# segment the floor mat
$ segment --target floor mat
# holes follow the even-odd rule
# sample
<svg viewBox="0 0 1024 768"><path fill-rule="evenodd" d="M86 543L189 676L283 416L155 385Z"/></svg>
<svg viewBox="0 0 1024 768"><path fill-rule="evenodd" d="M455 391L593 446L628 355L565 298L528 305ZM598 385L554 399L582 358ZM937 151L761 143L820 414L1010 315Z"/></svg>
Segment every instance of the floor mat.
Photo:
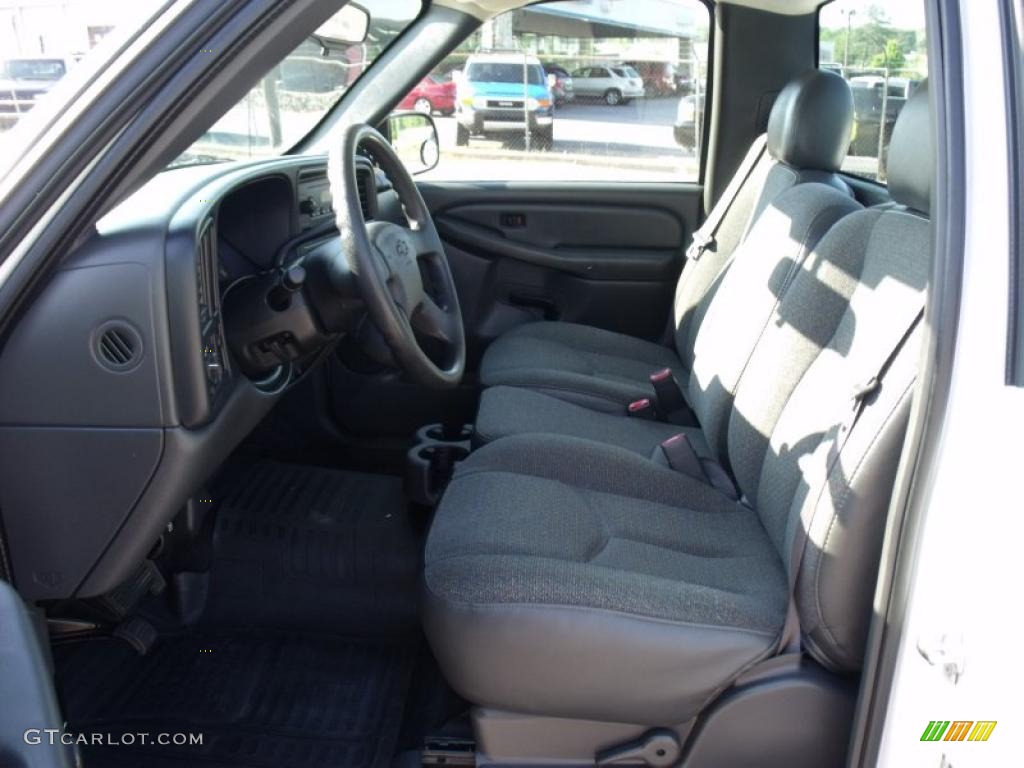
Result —
<svg viewBox="0 0 1024 768"><path fill-rule="evenodd" d="M343 634L402 633L417 630L417 593L422 547L402 494L401 481L393 476L366 474L319 467L261 462L229 469L212 491L218 510L213 539L213 562L203 622L208 625L255 625L289 629L309 629Z"/></svg>
<svg viewBox="0 0 1024 768"><path fill-rule="evenodd" d="M192 632L160 639L150 653L141 657L119 639L91 640L55 649L59 686L71 733L111 733L122 744L85 747L85 768L121 767L243 766L285 768L382 768L390 763L401 723L402 710L416 655L416 644L412 641L231 631L227 632ZM153 741L160 734L202 734L202 744L142 744L136 735L129 747L123 735L144 733Z"/></svg>
<svg viewBox="0 0 1024 768"><path fill-rule="evenodd" d="M84 747L85 768L238 768L387 768L394 755L417 661L422 652L416 608L422 544L396 477L263 461L237 463L223 472L211 491L214 527L201 557L204 572L194 572L188 611L166 611L173 600L152 599L160 639L144 657L121 640L101 638L55 647L58 686L71 733L111 733L121 744ZM151 740L164 733L202 734L202 744L157 744ZM129 747L123 737L144 732L152 737L149 744L136 736Z"/></svg>

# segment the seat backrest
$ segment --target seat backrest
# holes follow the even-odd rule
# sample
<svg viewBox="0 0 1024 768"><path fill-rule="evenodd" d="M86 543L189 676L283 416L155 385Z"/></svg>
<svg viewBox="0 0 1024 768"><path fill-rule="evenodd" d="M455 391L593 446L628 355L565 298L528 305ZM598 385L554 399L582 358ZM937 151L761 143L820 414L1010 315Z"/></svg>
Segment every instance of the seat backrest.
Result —
<svg viewBox="0 0 1024 768"><path fill-rule="evenodd" d="M675 345L686 370L691 370L695 338L714 294L719 275L758 217L778 195L800 183L817 182L851 195L849 188L837 173L849 145L854 113L853 100L847 81L834 73L815 69L801 74L785 86L777 97L770 114L767 133L766 150L730 205L715 235L715 244L705 252L700 260L686 262L677 286L674 305ZM756 152L756 141L749 152Z"/></svg>
<svg viewBox="0 0 1024 768"><path fill-rule="evenodd" d="M755 347L766 331L779 302L805 260L819 241L839 219L864 208L850 196L832 187L816 183L797 184L774 198L759 216L749 234L737 248L729 268L720 275L693 345L691 370L688 385L688 399L700 423L712 452L721 463L728 465L727 434L734 394Z"/></svg>
<svg viewBox="0 0 1024 768"><path fill-rule="evenodd" d="M861 665L888 506L904 436L917 369L921 327L914 324L921 312L931 265L930 188L934 165L927 89L923 85L904 109L893 131L889 166L890 194L899 206L870 209L847 215L825 235L797 272L751 356L735 394L727 432L728 454L738 485L758 514L788 568L796 570L796 601L806 648L821 662L836 669L856 669ZM851 424L855 390L883 368L884 375L847 435L842 426ZM806 526L809 535L799 563L789 562L798 526Z"/></svg>

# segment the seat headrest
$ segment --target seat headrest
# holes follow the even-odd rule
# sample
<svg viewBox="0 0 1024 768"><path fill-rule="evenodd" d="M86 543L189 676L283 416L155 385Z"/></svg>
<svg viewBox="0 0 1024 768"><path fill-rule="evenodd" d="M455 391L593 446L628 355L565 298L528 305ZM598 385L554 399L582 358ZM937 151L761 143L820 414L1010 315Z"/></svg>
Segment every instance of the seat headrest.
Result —
<svg viewBox="0 0 1024 768"><path fill-rule="evenodd" d="M894 126L888 154L887 176L890 195L894 201L919 212L930 214L931 194L935 160L933 149L933 129L931 121L927 81L920 84L915 92L903 107Z"/></svg>
<svg viewBox="0 0 1024 768"><path fill-rule="evenodd" d="M779 94L772 108L769 119L767 149L774 159L798 169L833 172L838 170L848 150L854 114L853 98L849 87L842 77L832 72L814 69L801 74L788 83Z"/></svg>

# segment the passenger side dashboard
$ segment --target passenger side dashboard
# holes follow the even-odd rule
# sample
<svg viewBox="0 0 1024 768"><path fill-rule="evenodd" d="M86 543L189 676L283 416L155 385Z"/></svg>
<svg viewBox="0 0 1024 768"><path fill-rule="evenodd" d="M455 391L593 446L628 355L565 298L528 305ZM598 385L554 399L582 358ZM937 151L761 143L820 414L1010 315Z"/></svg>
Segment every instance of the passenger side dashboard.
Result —
<svg viewBox="0 0 1024 768"><path fill-rule="evenodd" d="M165 171L100 221L93 236L66 259L6 340L0 359L0 503L17 589L29 600L95 596L110 591L134 573L172 520L242 439L266 414L288 385L289 370L259 382L248 379L232 361L221 315L221 297L234 285L298 255L307 241L336 238L324 159L305 157ZM318 194L316 215L303 213L304 200Z"/></svg>

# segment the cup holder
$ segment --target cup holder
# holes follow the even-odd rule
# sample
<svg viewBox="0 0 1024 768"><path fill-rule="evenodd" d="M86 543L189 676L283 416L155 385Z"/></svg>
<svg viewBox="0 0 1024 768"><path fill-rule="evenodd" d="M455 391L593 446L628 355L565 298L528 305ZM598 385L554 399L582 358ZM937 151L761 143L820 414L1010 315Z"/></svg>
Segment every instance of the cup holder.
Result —
<svg viewBox="0 0 1024 768"><path fill-rule="evenodd" d="M426 445L418 447L418 455L421 459L435 465L439 465L451 467L457 462L466 459L470 452L468 448L459 445L455 445L435 444L437 445Z"/></svg>
<svg viewBox="0 0 1024 768"><path fill-rule="evenodd" d="M472 424L453 425L430 424L417 431L416 439L418 443L434 442L447 443L459 443L471 441L474 429Z"/></svg>
<svg viewBox="0 0 1024 768"><path fill-rule="evenodd" d="M473 425L460 425L453 429L436 423L422 428L416 433L416 443L407 454L405 485L405 494L412 502L433 507L451 478L456 464L470 455Z"/></svg>

